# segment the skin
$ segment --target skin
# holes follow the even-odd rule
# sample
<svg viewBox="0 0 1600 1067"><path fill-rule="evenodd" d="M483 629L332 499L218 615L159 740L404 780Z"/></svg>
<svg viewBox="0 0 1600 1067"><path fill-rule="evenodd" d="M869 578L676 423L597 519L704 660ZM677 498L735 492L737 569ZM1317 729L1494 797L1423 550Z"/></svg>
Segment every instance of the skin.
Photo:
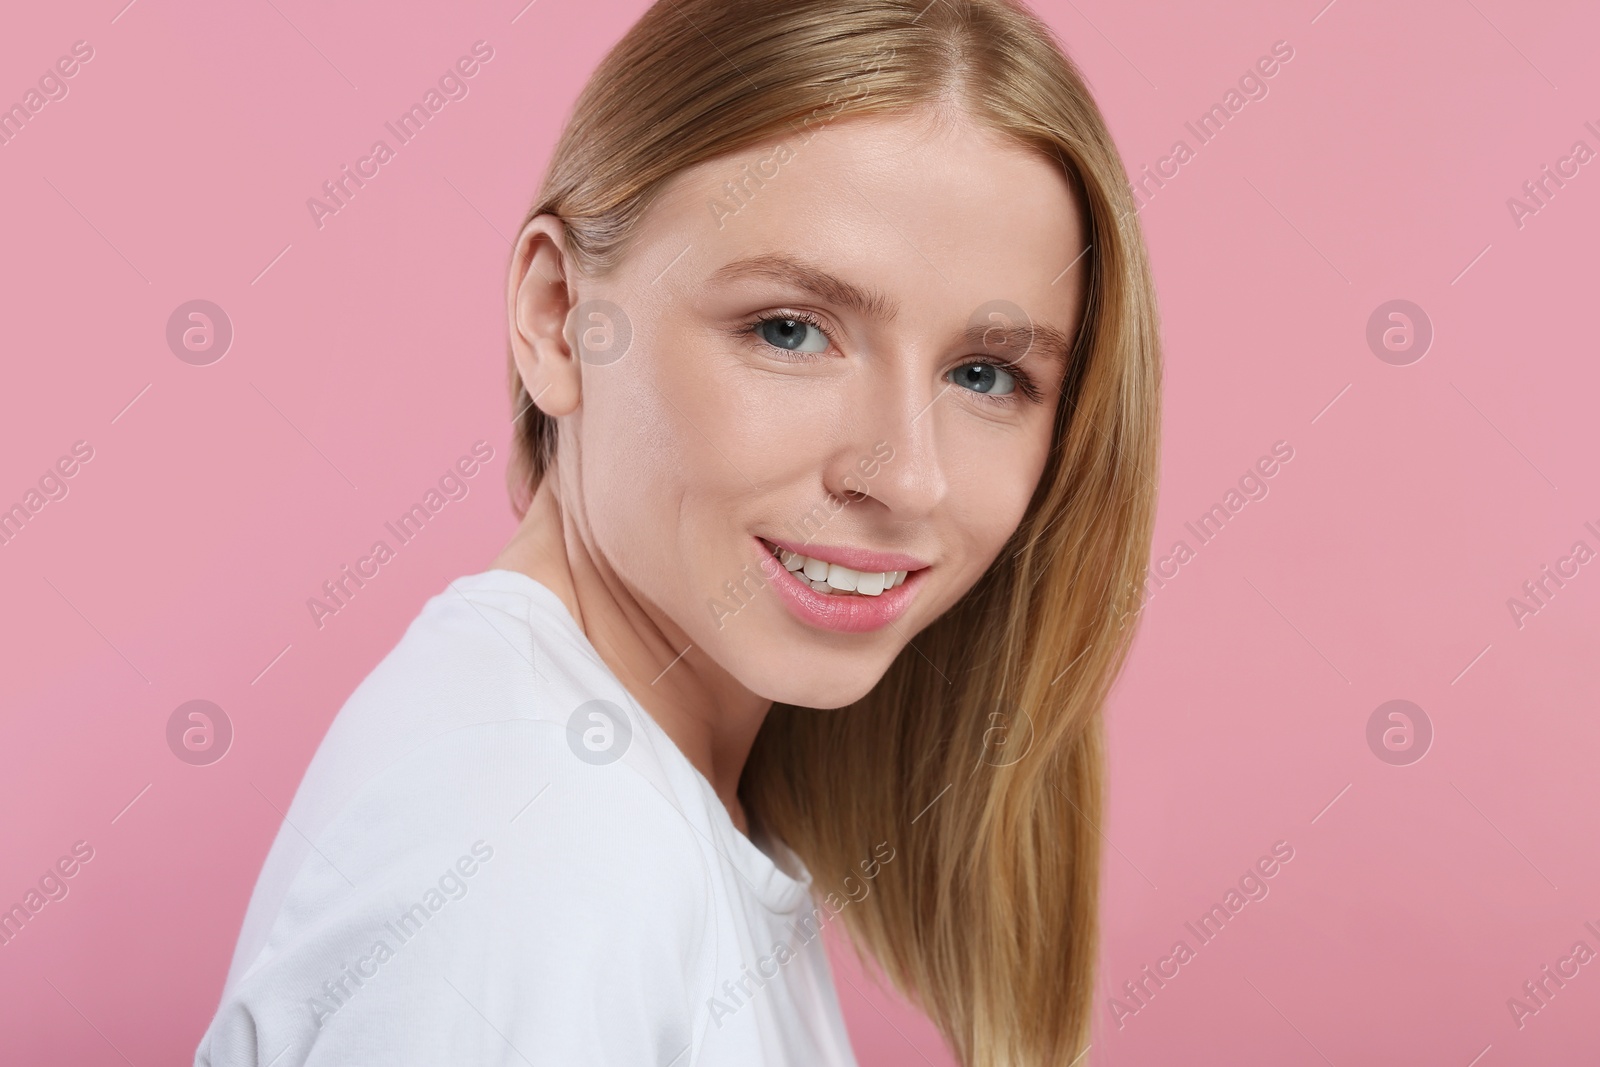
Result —
<svg viewBox="0 0 1600 1067"><path fill-rule="evenodd" d="M1071 187L1052 162L953 113L841 118L814 133L708 161L678 174L650 210L620 266L603 279L585 276L564 252L564 227L556 216L537 216L521 231L508 283L510 333L516 364L529 395L560 426L556 463L540 483L524 521L491 566L523 572L557 593L611 670L711 784L742 833L749 829L735 790L751 745L773 702L834 709L865 696L913 637L959 600L985 573L1021 520L1045 465L1065 366L1045 347L986 350L963 335L981 305L1002 298L1071 339L1082 310L1084 225ZM723 587L760 573L752 535L797 540L790 525L819 507L828 518L811 543L909 553L932 566L906 616L874 632L841 635L795 619L771 588L755 588L740 608ZM791 255L884 298L870 315L778 276L712 280L724 264L762 252ZM578 304L596 298L619 305L633 331L629 345L580 349ZM763 161L761 185L734 214L712 212L712 202L736 206L723 186ZM1043 395L1035 401L1008 380L1007 364L1032 376ZM783 326L797 311L812 313L823 325ZM736 332L763 316L778 320L745 335Z"/></svg>

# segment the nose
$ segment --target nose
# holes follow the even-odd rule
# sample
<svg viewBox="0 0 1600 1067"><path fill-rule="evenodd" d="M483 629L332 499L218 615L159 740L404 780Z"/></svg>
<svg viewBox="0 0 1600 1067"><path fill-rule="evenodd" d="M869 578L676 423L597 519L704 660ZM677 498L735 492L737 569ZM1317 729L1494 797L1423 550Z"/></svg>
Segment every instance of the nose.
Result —
<svg viewBox="0 0 1600 1067"><path fill-rule="evenodd" d="M838 498L856 504L876 499L895 521L913 521L929 517L948 494L948 477L938 440L939 408L945 391L957 387L948 382L930 382L924 360L885 358L853 381L846 416L839 424L851 428L831 457L823 477L826 489Z"/></svg>

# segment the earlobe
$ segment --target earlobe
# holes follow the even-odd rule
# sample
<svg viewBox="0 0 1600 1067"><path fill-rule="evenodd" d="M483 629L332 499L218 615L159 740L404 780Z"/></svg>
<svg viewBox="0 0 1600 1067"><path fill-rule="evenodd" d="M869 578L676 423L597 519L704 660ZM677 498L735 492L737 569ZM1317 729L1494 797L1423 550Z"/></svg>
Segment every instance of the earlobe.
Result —
<svg viewBox="0 0 1600 1067"><path fill-rule="evenodd" d="M541 215L529 221L519 236L508 275L508 323L513 359L527 394L547 416L558 417L576 409L580 396L579 364L564 332L575 297L568 282L568 260L564 253L565 232L562 222L553 215Z"/></svg>

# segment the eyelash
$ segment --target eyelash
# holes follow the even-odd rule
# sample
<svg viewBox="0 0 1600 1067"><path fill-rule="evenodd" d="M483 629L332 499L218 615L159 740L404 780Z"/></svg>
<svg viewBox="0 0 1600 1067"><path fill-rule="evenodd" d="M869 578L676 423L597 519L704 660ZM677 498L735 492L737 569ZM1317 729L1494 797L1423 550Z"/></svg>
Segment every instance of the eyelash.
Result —
<svg viewBox="0 0 1600 1067"><path fill-rule="evenodd" d="M735 331L737 336L752 338L771 350L783 353L785 357L795 362L811 362L823 354L795 352L778 348L758 336L759 327L767 322L788 320L806 323L825 335L831 347L834 343L830 332L817 316L803 311L779 309L778 311L766 312L741 324ZM1032 401L1040 401L1044 394L1033 376L1019 366L988 359L965 362L953 370L972 365L987 365L996 367L1012 375L1016 383L1016 390ZM1014 404L1018 402L1015 393L996 395L979 393L974 390L964 390L993 403Z"/></svg>

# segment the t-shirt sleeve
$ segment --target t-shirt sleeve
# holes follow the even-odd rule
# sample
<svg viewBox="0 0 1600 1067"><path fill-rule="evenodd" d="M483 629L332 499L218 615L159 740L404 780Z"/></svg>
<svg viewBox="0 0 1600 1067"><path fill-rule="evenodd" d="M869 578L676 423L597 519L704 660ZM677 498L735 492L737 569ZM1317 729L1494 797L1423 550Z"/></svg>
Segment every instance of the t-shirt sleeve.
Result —
<svg viewBox="0 0 1600 1067"><path fill-rule="evenodd" d="M574 757L559 724L513 720L458 729L430 741L366 784L325 830L317 834L276 920L266 949L227 994L197 1052L196 1067L308 1067L555 1064L583 1067L687 1066L703 1023L709 965L702 952L713 940L710 879L693 828L657 786L625 764L595 765Z"/></svg>

